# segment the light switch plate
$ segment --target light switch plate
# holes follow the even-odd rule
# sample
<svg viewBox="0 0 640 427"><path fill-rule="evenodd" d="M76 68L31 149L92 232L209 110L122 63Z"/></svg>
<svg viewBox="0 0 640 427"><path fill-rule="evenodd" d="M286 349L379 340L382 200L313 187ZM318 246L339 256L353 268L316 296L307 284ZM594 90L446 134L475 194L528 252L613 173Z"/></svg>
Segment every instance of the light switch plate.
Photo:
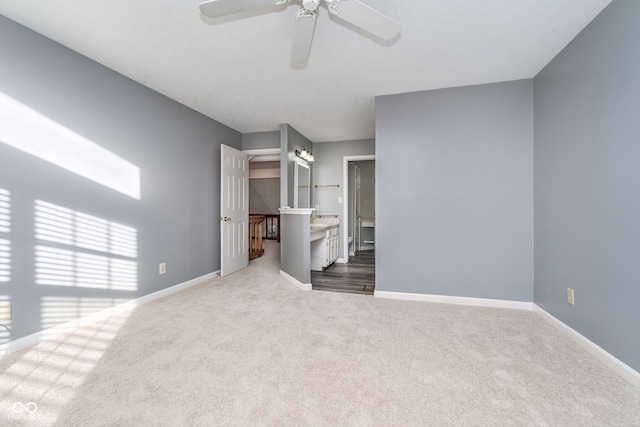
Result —
<svg viewBox="0 0 640 427"><path fill-rule="evenodd" d="M567 288L567 302L572 305L575 305L575 300L574 289L570 288Z"/></svg>

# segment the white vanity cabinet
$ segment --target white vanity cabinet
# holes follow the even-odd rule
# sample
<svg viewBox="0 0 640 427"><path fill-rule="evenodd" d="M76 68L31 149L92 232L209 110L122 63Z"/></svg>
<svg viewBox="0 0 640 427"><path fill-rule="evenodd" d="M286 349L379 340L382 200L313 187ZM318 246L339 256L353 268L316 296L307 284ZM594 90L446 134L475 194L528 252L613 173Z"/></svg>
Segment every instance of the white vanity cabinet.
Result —
<svg viewBox="0 0 640 427"><path fill-rule="evenodd" d="M337 260L339 249L339 226L326 229L325 227L314 231L312 227L311 236L311 270L316 271L321 271Z"/></svg>

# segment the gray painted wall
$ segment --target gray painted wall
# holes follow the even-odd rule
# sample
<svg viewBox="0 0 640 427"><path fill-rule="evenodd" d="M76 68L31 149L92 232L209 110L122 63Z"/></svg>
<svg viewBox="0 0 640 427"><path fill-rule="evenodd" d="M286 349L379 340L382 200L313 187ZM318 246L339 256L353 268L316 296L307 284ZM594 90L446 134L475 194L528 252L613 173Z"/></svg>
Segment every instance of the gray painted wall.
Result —
<svg viewBox="0 0 640 427"><path fill-rule="evenodd" d="M278 215L280 206L280 178L265 178L261 179L249 179L249 204L250 214L254 215L265 214L269 214Z"/></svg>
<svg viewBox="0 0 640 427"><path fill-rule="evenodd" d="M79 309L81 298L93 298L97 303L93 310L104 308L116 302L141 296L218 270L220 255L219 219L220 181L220 143L241 148L241 134L124 77L5 18L0 16L0 92L139 167L141 176L141 200L136 200L0 142L0 187L11 192L11 232L3 237L11 241L12 281L0 284L0 296L9 296L13 304L12 340L89 312ZM137 268L137 287L128 290L96 289L77 279L74 286L55 286L36 284L34 246L39 245L110 258L119 258L107 253L44 241L34 236L34 204L37 199L82 213L137 229L137 254L125 260L134 262ZM52 317L45 304L52 298L60 298L62 310ZM161 262L167 262L167 273L159 277L157 265Z"/></svg>
<svg viewBox="0 0 640 427"><path fill-rule="evenodd" d="M533 164L533 104L531 79L511 82L376 97L376 290L525 301L533 301Z"/></svg>
<svg viewBox="0 0 640 427"><path fill-rule="evenodd" d="M535 123L535 286L534 299L537 304L636 370L640 371L640 32L640 1L614 1L547 66L534 79ZM575 307L567 304L566 287L575 289Z"/></svg>
<svg viewBox="0 0 640 427"><path fill-rule="evenodd" d="M280 220L281 226L281 264L280 269L294 278L303 284L307 284L311 283L310 257L310 215L285 214L281 214Z"/></svg>
<svg viewBox="0 0 640 427"><path fill-rule="evenodd" d="M269 132L258 132L252 133L242 134L242 150L266 149L275 148L280 148L280 131L273 131Z"/></svg>
<svg viewBox="0 0 640 427"><path fill-rule="evenodd" d="M249 162L250 169L249 192L249 204L250 214L279 214L278 210L281 206L280 201L280 161L271 161L261 162Z"/></svg>
<svg viewBox="0 0 640 427"><path fill-rule="evenodd" d="M348 222L343 218L343 205L338 202L338 198L343 196L343 158L347 156L366 155L375 154L375 142L373 139L314 143L313 181L319 185L328 184L339 184L341 188L330 187L313 190L312 196L313 202L312 207L316 204L320 206L319 211L313 214L332 215L338 214L341 219L340 242L340 259L345 257L342 238L342 226Z"/></svg>

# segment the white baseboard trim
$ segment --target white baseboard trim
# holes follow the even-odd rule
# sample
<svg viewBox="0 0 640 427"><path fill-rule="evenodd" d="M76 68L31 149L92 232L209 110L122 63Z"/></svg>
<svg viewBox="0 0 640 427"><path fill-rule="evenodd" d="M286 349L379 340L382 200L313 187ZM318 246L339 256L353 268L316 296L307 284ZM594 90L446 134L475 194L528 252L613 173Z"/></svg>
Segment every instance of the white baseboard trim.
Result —
<svg viewBox="0 0 640 427"><path fill-rule="evenodd" d="M220 272L219 270L214 272L195 278L177 285L172 286L150 294L142 296L131 302L134 302L136 306L147 303L154 300L167 296L182 290L193 286L218 276Z"/></svg>
<svg viewBox="0 0 640 427"><path fill-rule="evenodd" d="M593 342L534 303L532 310L565 335L582 347L607 366L612 369L621 376L633 385L640 389L640 373L624 363Z"/></svg>
<svg viewBox="0 0 640 427"><path fill-rule="evenodd" d="M305 284L299 281L285 272L281 270L280 271L280 275L286 279L291 283L302 290L307 291L312 290L312 285L311 283Z"/></svg>
<svg viewBox="0 0 640 427"><path fill-rule="evenodd" d="M533 302L527 302L478 298L450 296L398 292L378 291L374 291L374 297L382 298L393 299L438 303L498 308L517 309L522 310L532 310L533 306Z"/></svg>
<svg viewBox="0 0 640 427"><path fill-rule="evenodd" d="M64 334L71 332L78 328L86 326L119 313L130 310L138 306L169 295L198 284L210 279L218 275L219 271L216 271L165 289L110 307L57 326L40 331L11 341L0 345L0 356L15 352L34 345L42 341L52 339Z"/></svg>
<svg viewBox="0 0 640 427"><path fill-rule="evenodd" d="M339 264L344 264L348 263L348 259L346 258L338 258L335 262Z"/></svg>

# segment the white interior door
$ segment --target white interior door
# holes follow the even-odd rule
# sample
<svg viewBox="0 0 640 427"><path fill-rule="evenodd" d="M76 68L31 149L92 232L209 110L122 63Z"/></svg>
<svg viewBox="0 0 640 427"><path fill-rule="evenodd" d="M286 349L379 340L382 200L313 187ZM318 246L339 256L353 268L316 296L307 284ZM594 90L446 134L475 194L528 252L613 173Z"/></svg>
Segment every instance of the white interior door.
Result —
<svg viewBox="0 0 640 427"><path fill-rule="evenodd" d="M248 244L248 216L249 212L248 201L248 158L247 154L226 145L221 145L221 211L220 215L221 227L221 276L227 275L246 267L249 261Z"/></svg>

